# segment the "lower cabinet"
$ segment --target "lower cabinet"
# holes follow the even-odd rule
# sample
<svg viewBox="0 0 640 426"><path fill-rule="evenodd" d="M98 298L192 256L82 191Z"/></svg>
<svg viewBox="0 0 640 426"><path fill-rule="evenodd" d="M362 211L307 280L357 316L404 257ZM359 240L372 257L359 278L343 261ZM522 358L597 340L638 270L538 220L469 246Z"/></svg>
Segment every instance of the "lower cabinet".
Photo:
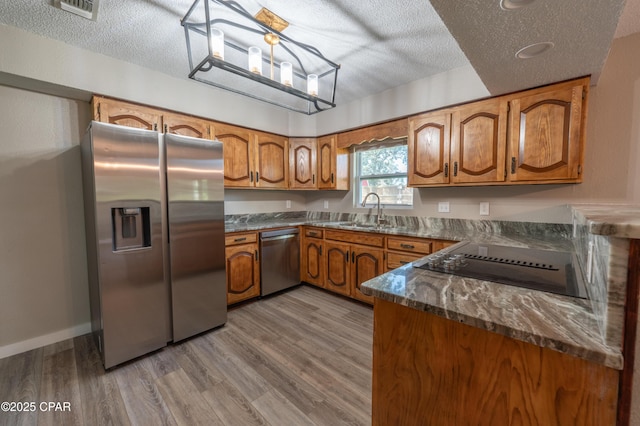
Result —
<svg viewBox="0 0 640 426"><path fill-rule="evenodd" d="M309 226L303 228L303 237L301 245L301 281L368 303L373 305L373 297L364 294L361 290L362 283L391 270L455 243L451 241L420 238L416 237L394 236L362 231L346 231Z"/></svg>
<svg viewBox="0 0 640 426"><path fill-rule="evenodd" d="M259 296L260 294L260 274L259 249L256 233L246 233L244 234L227 234L226 239L225 255L226 261L226 271L227 303L228 305Z"/></svg>
<svg viewBox="0 0 640 426"><path fill-rule="evenodd" d="M301 281L321 287L324 287L324 274L325 254L323 238L323 230L316 228L303 228L303 233L301 245Z"/></svg>

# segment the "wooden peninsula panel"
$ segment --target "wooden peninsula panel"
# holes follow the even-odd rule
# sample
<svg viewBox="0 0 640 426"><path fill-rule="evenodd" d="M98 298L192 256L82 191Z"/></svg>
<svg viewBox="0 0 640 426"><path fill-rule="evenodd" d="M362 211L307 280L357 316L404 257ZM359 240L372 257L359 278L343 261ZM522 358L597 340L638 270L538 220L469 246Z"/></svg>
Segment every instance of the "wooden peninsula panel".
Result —
<svg viewBox="0 0 640 426"><path fill-rule="evenodd" d="M598 426L615 424L619 371L558 352L376 298L374 308L374 328L372 425L456 425L565 425Z"/></svg>

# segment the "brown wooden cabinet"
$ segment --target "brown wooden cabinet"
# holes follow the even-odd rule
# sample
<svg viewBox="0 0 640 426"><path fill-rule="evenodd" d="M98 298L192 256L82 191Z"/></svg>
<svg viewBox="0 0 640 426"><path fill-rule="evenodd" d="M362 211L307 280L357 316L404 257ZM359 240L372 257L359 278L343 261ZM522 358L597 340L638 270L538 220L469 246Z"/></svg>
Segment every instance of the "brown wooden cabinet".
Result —
<svg viewBox="0 0 640 426"><path fill-rule="evenodd" d="M317 140L314 138L293 138L289 140L289 160L290 170L289 175L290 179L289 184L289 189L317 189L318 185L316 180L317 168Z"/></svg>
<svg viewBox="0 0 640 426"><path fill-rule="evenodd" d="M409 119L408 149L408 182L409 186L441 185L450 183L450 133L451 114L445 111L422 114Z"/></svg>
<svg viewBox="0 0 640 426"><path fill-rule="evenodd" d="M581 166L584 151L586 103L589 79L585 78L523 92L471 103L448 109L422 114L409 118L408 153L408 180L410 186L481 185L541 183L574 183L582 181Z"/></svg>
<svg viewBox="0 0 640 426"><path fill-rule="evenodd" d="M260 188L287 189L289 180L289 168L288 139L282 136L267 133L257 132L255 142L254 162L255 166L255 187Z"/></svg>
<svg viewBox="0 0 640 426"><path fill-rule="evenodd" d="M209 121L194 117L188 116L182 114L168 113L163 113L162 117L163 127L163 132L166 133L175 134L197 138L206 139L212 139L211 124Z"/></svg>
<svg viewBox="0 0 640 426"><path fill-rule="evenodd" d="M212 135L224 144L224 186L232 188L246 188L250 187L288 189L288 140L284 137L266 133L253 131L245 128L214 122L212 126Z"/></svg>
<svg viewBox="0 0 640 426"><path fill-rule="evenodd" d="M257 233L241 233L227 234L225 238L225 244L227 295L227 303L232 304L255 297L260 296L260 279L259 248L257 240Z"/></svg>
<svg viewBox="0 0 640 426"><path fill-rule="evenodd" d="M456 243L451 241L399 236L392 236L364 231L347 231L306 226L302 228L303 236L301 250L301 281L316 285L346 296L373 304L373 298L362 293L360 284L385 272Z"/></svg>
<svg viewBox="0 0 640 426"><path fill-rule="evenodd" d="M571 82L525 92L510 101L509 132L509 181L514 182L526 181L530 182L549 181L574 182L581 181L581 167L583 152L586 99L588 87L588 78Z"/></svg>
<svg viewBox="0 0 640 426"><path fill-rule="evenodd" d="M356 232L332 230L325 230L326 263L325 288L369 303L373 303L373 298L362 293L360 287L361 283L384 273L384 235L364 232Z"/></svg>
<svg viewBox="0 0 640 426"><path fill-rule="evenodd" d="M441 426L474 425L615 425L619 371L559 352L415 309L376 298L374 306L374 321L372 383L372 425L437 425Z"/></svg>
<svg viewBox="0 0 640 426"><path fill-rule="evenodd" d="M475 183L502 182L506 179L505 168L505 161L507 137L507 101L501 97L473 103L455 108L452 112L451 125L451 141L450 160L452 165L450 182L458 184L463 183Z"/></svg>
<svg viewBox="0 0 640 426"><path fill-rule="evenodd" d="M323 230L320 228L313 228L305 227L303 230L303 235L301 243L301 281L303 281L320 287L324 287L324 273L325 255L323 237Z"/></svg>
<svg viewBox="0 0 640 426"><path fill-rule="evenodd" d="M101 122L125 126L150 130L160 130L162 122L162 111L140 105L98 96L94 96L92 100L93 114L93 119Z"/></svg>
<svg viewBox="0 0 640 426"><path fill-rule="evenodd" d="M348 150L337 146L337 135L328 135L317 139L318 148L317 149L318 164L317 168L318 174L318 189L349 190L349 157Z"/></svg>

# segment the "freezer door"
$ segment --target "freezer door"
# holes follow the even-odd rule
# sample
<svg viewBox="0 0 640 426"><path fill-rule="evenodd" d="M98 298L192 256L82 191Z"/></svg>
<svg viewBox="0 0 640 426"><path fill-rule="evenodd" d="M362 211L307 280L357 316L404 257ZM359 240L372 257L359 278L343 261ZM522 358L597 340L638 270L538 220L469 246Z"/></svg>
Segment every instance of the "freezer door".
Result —
<svg viewBox="0 0 640 426"><path fill-rule="evenodd" d="M168 209L170 270L173 319L173 340L178 341L224 324L227 318L224 240L224 200L222 143L170 134L164 134Z"/></svg>
<svg viewBox="0 0 640 426"><path fill-rule="evenodd" d="M92 321L105 367L108 368L165 346L168 340L169 311L168 290L163 270L163 227L161 221L161 189L158 133L103 123L92 122L89 136L83 140L83 156L87 231L92 317Z"/></svg>

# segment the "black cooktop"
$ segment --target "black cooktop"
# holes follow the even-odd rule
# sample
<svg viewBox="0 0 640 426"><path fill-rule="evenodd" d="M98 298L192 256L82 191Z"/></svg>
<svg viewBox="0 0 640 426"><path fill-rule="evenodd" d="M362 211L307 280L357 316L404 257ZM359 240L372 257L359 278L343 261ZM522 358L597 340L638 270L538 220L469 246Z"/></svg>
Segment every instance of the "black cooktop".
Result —
<svg viewBox="0 0 640 426"><path fill-rule="evenodd" d="M587 298L586 290L582 281L575 256L568 252L560 252L544 250L472 243L465 243L446 253L435 253L418 262L414 262L414 266L418 268L511 285L526 288L582 298Z"/></svg>

